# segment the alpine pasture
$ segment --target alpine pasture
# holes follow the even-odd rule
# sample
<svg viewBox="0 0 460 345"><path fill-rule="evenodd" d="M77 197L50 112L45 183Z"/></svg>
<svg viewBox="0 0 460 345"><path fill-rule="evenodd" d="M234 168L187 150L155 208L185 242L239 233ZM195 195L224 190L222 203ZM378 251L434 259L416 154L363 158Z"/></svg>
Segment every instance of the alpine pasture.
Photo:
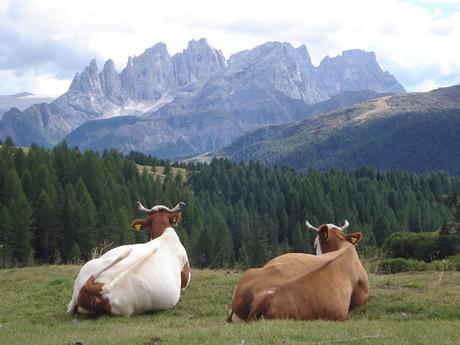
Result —
<svg viewBox="0 0 460 345"><path fill-rule="evenodd" d="M460 271L418 272L389 275L370 275L370 299L366 305L352 312L346 322L308 321L265 321L236 325L226 323L232 291L242 272L230 270L206 270L192 269L192 281L184 292L178 305L174 309L131 317L110 317L90 318L65 314L65 309L71 295L74 279L80 267L76 265L45 265L33 267L4 269L0 271L0 344L85 344L137 344L142 345L165 344L363 344L458 344L458 332L460 324Z"/></svg>

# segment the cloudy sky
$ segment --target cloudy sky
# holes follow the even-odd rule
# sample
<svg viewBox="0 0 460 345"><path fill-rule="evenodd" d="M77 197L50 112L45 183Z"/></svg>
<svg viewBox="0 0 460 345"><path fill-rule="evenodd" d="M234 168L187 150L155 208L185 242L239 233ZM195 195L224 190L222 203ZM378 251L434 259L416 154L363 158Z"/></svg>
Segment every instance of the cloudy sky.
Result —
<svg viewBox="0 0 460 345"><path fill-rule="evenodd" d="M296 46L306 44L314 64L318 64L326 55L335 56L347 49L358 48L376 52L378 62L384 70L388 70L410 91L426 91L437 87L460 84L460 0L321 0L317 1L295 0L236 0L228 1L204 0L184 1L172 0L125 0L0 0L0 94L11 94L23 91L44 95L58 95L66 91L75 73L82 70L92 58L96 58L100 67L106 59L113 58L119 71L125 66L128 56L141 54L145 49L160 41L167 43L170 54L183 50L189 40L206 37L212 46L222 50L226 57L240 50L252 48L267 41L287 41Z"/></svg>

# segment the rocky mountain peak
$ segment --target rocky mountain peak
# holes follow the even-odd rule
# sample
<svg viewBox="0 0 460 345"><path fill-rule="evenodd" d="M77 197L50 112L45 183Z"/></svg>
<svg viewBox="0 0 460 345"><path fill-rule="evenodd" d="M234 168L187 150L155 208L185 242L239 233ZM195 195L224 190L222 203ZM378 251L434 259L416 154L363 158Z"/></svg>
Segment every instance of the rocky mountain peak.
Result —
<svg viewBox="0 0 460 345"><path fill-rule="evenodd" d="M267 42L251 50L238 53L232 56L229 61L229 74L238 75L245 83L256 84L254 88L266 88L269 84L276 90L293 99L301 100L311 105L328 97L315 85L319 84L315 77L312 64L306 47L294 48L289 42Z"/></svg>
<svg viewBox="0 0 460 345"><path fill-rule="evenodd" d="M301 61L305 67L306 68L314 67L313 66L311 60L311 58L308 52L307 48L305 44L302 45L296 48L297 53Z"/></svg>
<svg viewBox="0 0 460 345"><path fill-rule="evenodd" d="M227 67L227 63L221 51L215 49L211 47L206 38L200 38L202 39L189 41L187 48L173 57L175 79L180 87L191 82L203 82L209 79L213 75L222 71Z"/></svg>
<svg viewBox="0 0 460 345"><path fill-rule="evenodd" d="M116 73L116 69L114 63L112 59L108 59L104 64L103 68L103 72L106 71L110 71L111 74L112 72L112 71Z"/></svg>
<svg viewBox="0 0 460 345"><path fill-rule="evenodd" d="M108 99L115 104L121 106L126 100L122 89L121 82L116 70L113 60L109 59L105 63L103 68L99 76L102 90Z"/></svg>
<svg viewBox="0 0 460 345"><path fill-rule="evenodd" d="M98 95L102 93L97 63L96 59L92 59L89 66L85 67L81 73L76 73L74 78L69 89L70 92L77 92L91 94L96 94Z"/></svg>
<svg viewBox="0 0 460 345"><path fill-rule="evenodd" d="M175 85L171 58L165 44L161 42L156 44L152 47L145 50L140 56L130 58L126 67L122 72L120 76L121 84L123 90L126 97L136 101L154 101L159 99L164 92Z"/></svg>
<svg viewBox="0 0 460 345"><path fill-rule="evenodd" d="M192 49L195 47L203 46L207 46L210 47L210 44L209 44L207 39L205 38L201 38L198 40L193 39L188 42L188 45L187 49Z"/></svg>
<svg viewBox="0 0 460 345"><path fill-rule="evenodd" d="M377 62L375 53L357 49L343 51L342 54L332 58L328 56L323 59L317 69L318 73L318 77L329 91L337 94L344 91L355 90L372 90L378 92L388 92L397 93L406 92L403 86L398 83L394 76L386 72L384 72Z"/></svg>

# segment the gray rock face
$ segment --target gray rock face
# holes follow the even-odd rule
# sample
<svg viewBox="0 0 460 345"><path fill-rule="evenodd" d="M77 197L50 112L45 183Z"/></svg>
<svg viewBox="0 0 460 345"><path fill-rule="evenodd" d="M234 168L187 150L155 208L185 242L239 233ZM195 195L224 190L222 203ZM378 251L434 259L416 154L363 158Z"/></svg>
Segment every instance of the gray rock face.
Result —
<svg viewBox="0 0 460 345"><path fill-rule="evenodd" d="M221 51L216 50L209 45L206 39L203 38L198 41L194 40L190 41L186 50L173 56L173 60L175 81L177 86L181 87L191 82L205 82L212 76L222 71L227 67L227 63Z"/></svg>
<svg viewBox="0 0 460 345"><path fill-rule="evenodd" d="M130 58L126 67L120 75L122 87L128 98L137 101L146 101L157 100L161 97L162 93L174 86L174 78L172 62L171 58L164 43L159 43L148 49L138 57Z"/></svg>
<svg viewBox="0 0 460 345"><path fill-rule="evenodd" d="M247 85L249 83L255 87L260 88L266 88L269 86L287 96L293 99L302 100L308 104L312 104L318 102L327 98L327 94L320 88L321 82L316 78L315 71L305 46L302 46L296 49L289 43L269 42L248 51L241 52L232 56L229 61L229 67L226 74L237 78L239 83Z"/></svg>
<svg viewBox="0 0 460 345"><path fill-rule="evenodd" d="M221 52L211 47L205 39L190 41L186 49L171 57L164 43L158 43L138 56L130 57L126 67L118 74L112 60L107 60L100 73L95 59L80 73L76 74L68 91L52 103L29 108L22 112L18 110L7 112L0 124L0 139L11 135L17 144L27 146L34 141L48 147L55 145L69 133L86 122L124 115L142 116L144 122L130 121L123 123L123 130L107 132L112 138L106 142L123 151L129 149L118 136L131 137L129 148L146 151L151 144L161 147L172 143L176 149L160 151L177 156L212 150L228 144L240 135L264 125L278 124L308 116L308 106L328 99L344 91L366 90L390 93L404 92L404 88L387 72L383 72L377 63L374 54L357 50L347 51L335 58L325 58L318 67L313 66L306 46L295 48L289 43L269 42L249 50L236 53L227 61ZM139 126L148 126L145 136L132 138L129 131L139 133ZM91 138L86 138L87 147L91 149ZM85 126L86 129L105 128L101 125L95 127ZM108 127L113 127L121 122L113 121ZM74 138L83 138L81 131ZM81 144L75 139L73 144Z"/></svg>
<svg viewBox="0 0 460 345"><path fill-rule="evenodd" d="M125 103L127 99L122 87L120 78L117 73L113 61L111 60L107 60L100 75L100 81L101 87L103 92L110 101L115 104L121 106Z"/></svg>
<svg viewBox="0 0 460 345"><path fill-rule="evenodd" d="M317 70L318 78L323 82L325 90L329 91L329 96L345 91L364 90L371 90L384 93L384 92L401 93L406 91L397 81L396 78L387 72L382 71L376 60L375 52L366 52L362 50L347 50L337 57L331 58L328 56L322 60Z"/></svg>

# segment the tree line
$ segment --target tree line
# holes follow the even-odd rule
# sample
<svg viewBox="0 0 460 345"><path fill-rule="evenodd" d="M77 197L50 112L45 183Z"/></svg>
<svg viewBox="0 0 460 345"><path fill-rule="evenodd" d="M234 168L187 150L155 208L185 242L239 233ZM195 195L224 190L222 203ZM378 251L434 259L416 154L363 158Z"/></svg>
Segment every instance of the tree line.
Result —
<svg viewBox="0 0 460 345"><path fill-rule="evenodd" d="M380 246L387 237L398 231L422 232L435 230L445 221L450 219L458 212L457 197L460 192L460 180L440 172L418 175L400 171L381 172L367 166L349 173L335 169L325 172L311 170L302 175L288 168L268 168L256 162L245 164L217 158L209 164L173 164L138 153L125 156L111 149L100 154L92 151L82 152L63 143L48 151L35 145L26 150L16 147L8 140L0 149L0 267L37 263L58 263L89 259L93 250L108 242L113 246L147 240L147 234L130 231L129 225L134 218L145 217L136 207L136 199L149 206L157 204L173 206L181 200L187 203L183 219L177 230L188 252L192 265L196 267L245 267L262 265L270 258L289 251L312 252L313 235L307 232L304 223L307 218L312 224L331 223L341 224L347 218L353 230L364 232L364 245ZM187 176L173 173L172 166L187 168ZM166 166L164 178L154 173L154 166Z"/></svg>

